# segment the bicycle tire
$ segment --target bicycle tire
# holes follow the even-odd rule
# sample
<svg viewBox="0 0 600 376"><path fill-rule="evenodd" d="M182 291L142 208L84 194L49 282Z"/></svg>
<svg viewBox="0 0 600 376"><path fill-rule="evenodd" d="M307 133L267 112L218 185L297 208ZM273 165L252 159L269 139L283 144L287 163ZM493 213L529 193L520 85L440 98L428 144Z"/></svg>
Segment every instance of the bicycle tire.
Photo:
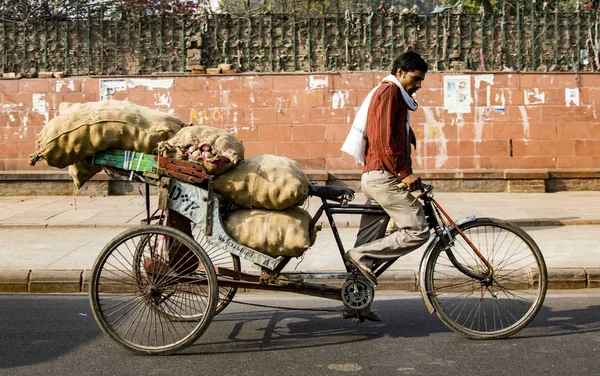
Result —
<svg viewBox="0 0 600 376"><path fill-rule="evenodd" d="M218 286L214 268L206 252L190 237L181 231L161 225L146 225L126 230L111 240L96 259L90 278L90 302L95 319L101 328L108 336L127 349L139 354L166 355L180 351L195 342L206 330L213 318L218 298Z"/></svg>
<svg viewBox="0 0 600 376"><path fill-rule="evenodd" d="M440 242L433 250L427 262L424 278L424 287L438 317L451 329L471 339L498 339L510 337L528 325L542 307L547 289L547 271L543 257L536 243L524 230L508 222L491 218L480 218L458 226L461 230L477 248L494 268L493 278L485 282L462 273L453 265L448 253ZM450 250L456 261L466 268L476 273L485 273L487 268L457 231L452 229L454 243Z"/></svg>

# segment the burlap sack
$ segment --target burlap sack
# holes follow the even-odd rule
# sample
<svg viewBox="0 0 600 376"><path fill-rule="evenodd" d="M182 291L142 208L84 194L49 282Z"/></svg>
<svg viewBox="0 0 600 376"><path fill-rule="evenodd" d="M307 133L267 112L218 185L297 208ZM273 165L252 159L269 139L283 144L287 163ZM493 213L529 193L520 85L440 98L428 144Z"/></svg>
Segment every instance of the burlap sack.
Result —
<svg viewBox="0 0 600 376"><path fill-rule="evenodd" d="M83 184L93 177L98 172L102 171L101 167L94 165L88 162L84 159L68 167L69 174L72 178L74 183L77 188L82 188Z"/></svg>
<svg viewBox="0 0 600 376"><path fill-rule="evenodd" d="M296 257L301 255L315 242L315 235L309 233L309 226L311 217L309 213L298 207L292 207L284 211L252 210L240 210L232 212L225 220L225 229L232 238L242 244L273 257L284 256Z"/></svg>
<svg viewBox="0 0 600 376"><path fill-rule="evenodd" d="M77 104L62 103L59 108L60 115L48 122L43 128L38 138L37 143L38 152L30 156L30 164L34 165L40 159L45 160L48 165L60 168L67 167L99 152L111 148L151 153L157 148L158 143L172 137L183 125L180 119L173 115L165 113L124 101L108 100L106 101Z"/></svg>
<svg viewBox="0 0 600 376"><path fill-rule="evenodd" d="M244 159L244 148L242 143L236 137L225 130L206 126L189 126L181 130L174 136L168 140L159 143L158 149L159 155L166 157L182 160L187 160L201 164L209 175L219 175L231 169L240 161Z"/></svg>
<svg viewBox="0 0 600 376"><path fill-rule="evenodd" d="M308 178L301 169L297 162L284 157L269 155L261 155L256 157L241 161L234 169L216 178L214 184L215 189L237 205L247 208L258 208L274 210L282 210L301 203L308 198Z"/></svg>

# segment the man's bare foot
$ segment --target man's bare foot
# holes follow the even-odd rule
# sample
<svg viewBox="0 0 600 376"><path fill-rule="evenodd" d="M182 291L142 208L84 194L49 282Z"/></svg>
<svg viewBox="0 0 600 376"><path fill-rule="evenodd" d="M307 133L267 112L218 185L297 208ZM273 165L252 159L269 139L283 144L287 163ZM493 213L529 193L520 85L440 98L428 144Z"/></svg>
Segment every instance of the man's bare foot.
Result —
<svg viewBox="0 0 600 376"><path fill-rule="evenodd" d="M377 285L377 277L369 267L361 263L349 253L344 254L344 259L355 267L365 278L368 281L375 286Z"/></svg>

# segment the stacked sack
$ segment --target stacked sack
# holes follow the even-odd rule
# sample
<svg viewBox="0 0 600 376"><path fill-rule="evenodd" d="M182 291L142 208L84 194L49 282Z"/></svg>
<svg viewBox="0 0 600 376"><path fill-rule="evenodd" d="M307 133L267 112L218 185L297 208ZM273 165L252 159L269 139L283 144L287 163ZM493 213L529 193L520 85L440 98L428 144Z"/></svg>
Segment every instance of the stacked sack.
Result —
<svg viewBox="0 0 600 376"><path fill-rule="evenodd" d="M245 208L233 212L225 218L224 223L226 230L232 238L240 243L273 257L284 256L297 257L304 253L315 241L315 234L309 230L311 215L299 207L308 197L308 179L295 161L284 157L269 155L261 155L256 157L242 161L233 169L215 178L214 188L235 204Z"/></svg>
<svg viewBox="0 0 600 376"><path fill-rule="evenodd" d="M151 154L157 152L162 156L201 164L209 175L215 175L214 185L216 190L235 204L244 208L228 215L224 222L226 229L230 236L240 243L274 257L281 256L297 257L306 251L315 241L315 235L309 231L311 215L299 207L307 198L309 181L296 162L288 158L264 154L244 161L244 148L242 143L225 130L204 126L186 126L175 116L125 101L109 100L79 104L62 103L59 108L60 115L48 122L43 128L36 141L38 152L30 155L30 164L34 165L38 160L45 160L48 165L59 168L69 167L69 171L78 189L102 168L91 164L84 159L107 149L118 149Z"/></svg>
<svg viewBox="0 0 600 376"><path fill-rule="evenodd" d="M160 142L168 139L177 133L183 126L181 120L175 116L125 101L108 100L79 104L61 103L59 109L60 115L48 122L43 128L36 143L38 152L30 155L30 163L33 167L40 159L46 160L47 165L59 168L69 167L69 173L73 178L75 185L79 188L95 174L102 169L85 161L85 157L90 157L101 151L113 148L148 153L152 153Z"/></svg>
<svg viewBox="0 0 600 376"><path fill-rule="evenodd" d="M244 159L244 148L242 143L234 136L225 130L206 126L192 126L181 129L174 137L158 143L158 152L160 156L181 160L186 160L201 164L208 174L217 176L233 168L236 164Z"/></svg>
<svg viewBox="0 0 600 376"><path fill-rule="evenodd" d="M218 175L234 167L244 156L244 149L241 142L224 130L205 126L192 126L184 123L176 116L124 101L108 100L99 102L77 103L73 104L64 102L59 106L60 115L48 122L43 128L36 143L39 151L30 156L30 164L35 165L41 158L50 166L61 168L68 167L75 184L79 188L103 168L91 164L84 159L107 149L118 149L153 154L158 150L162 156L200 163L210 175Z"/></svg>

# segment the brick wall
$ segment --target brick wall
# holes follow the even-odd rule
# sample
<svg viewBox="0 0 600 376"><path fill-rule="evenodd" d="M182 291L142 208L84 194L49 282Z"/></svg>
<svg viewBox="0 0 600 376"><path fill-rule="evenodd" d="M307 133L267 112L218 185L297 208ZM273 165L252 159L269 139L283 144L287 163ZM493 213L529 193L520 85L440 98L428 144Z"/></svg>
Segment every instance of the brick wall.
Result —
<svg viewBox="0 0 600 376"><path fill-rule="evenodd" d="M429 73L417 97L420 107L410 118L419 142L414 160L416 169L427 171L504 169L600 169L600 125L596 101L600 102L600 74L575 74L499 73L488 75L474 73L467 75L470 86L465 113L451 113L453 109L444 104L444 73ZM290 157L298 161L305 169L331 171L356 170L361 167L340 150L356 111L365 96L387 72L367 73L303 74L249 74L224 76L142 77L127 78L127 90L114 94L113 99L126 100L178 115L183 121L226 128L244 142L247 157L268 153ZM36 79L0 80L0 170L55 170L42 163L30 168L27 157L35 150L35 137L47 121L57 115L60 102L84 102L100 100L100 79L89 77L68 77L63 79ZM566 90L579 87L579 104L566 103Z"/></svg>

